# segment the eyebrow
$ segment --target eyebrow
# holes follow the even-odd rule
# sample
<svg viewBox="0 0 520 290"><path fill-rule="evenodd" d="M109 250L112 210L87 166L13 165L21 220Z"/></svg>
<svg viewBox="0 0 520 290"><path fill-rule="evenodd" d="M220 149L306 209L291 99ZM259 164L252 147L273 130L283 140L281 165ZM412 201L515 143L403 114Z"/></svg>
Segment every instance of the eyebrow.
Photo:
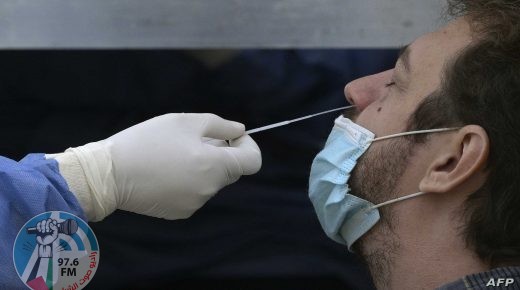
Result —
<svg viewBox="0 0 520 290"><path fill-rule="evenodd" d="M408 44L401 47L398 56L398 60L400 59L407 73L410 73L411 70L410 65L409 58L410 50L409 48L410 44Z"/></svg>

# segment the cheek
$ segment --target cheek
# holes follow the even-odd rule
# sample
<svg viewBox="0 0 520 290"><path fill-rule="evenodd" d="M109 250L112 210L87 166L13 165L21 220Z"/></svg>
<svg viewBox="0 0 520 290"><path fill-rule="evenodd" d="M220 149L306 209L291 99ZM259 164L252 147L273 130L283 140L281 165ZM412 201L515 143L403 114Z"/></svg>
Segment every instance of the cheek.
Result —
<svg viewBox="0 0 520 290"><path fill-rule="evenodd" d="M389 127L393 121L393 114L390 110L388 106L380 102L374 102L369 106L360 114L356 120L356 123L367 129L372 132L377 136L381 136L390 129Z"/></svg>

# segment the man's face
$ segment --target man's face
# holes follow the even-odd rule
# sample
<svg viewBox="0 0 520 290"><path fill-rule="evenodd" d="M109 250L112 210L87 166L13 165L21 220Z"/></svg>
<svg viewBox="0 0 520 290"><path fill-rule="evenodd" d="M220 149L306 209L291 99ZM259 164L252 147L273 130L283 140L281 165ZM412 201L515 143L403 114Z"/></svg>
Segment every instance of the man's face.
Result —
<svg viewBox="0 0 520 290"><path fill-rule="evenodd" d="M393 69L352 81L345 88L345 95L349 102L357 106L356 116L353 121L375 133L376 137L384 136L405 131L410 117L422 100L439 88L444 67L450 59L456 56L457 52L467 46L471 42L470 27L464 18L458 18L437 31L422 36L409 45L404 50ZM410 153L413 146L401 137L373 143L369 149L360 159L352 175L350 183L352 193L376 204L393 198L418 192L421 169L423 173L429 163L421 152ZM398 210L402 205L382 207L381 221L355 245L358 251L369 260L379 261L380 265L372 265L372 268L385 267L384 262L391 260L388 251L399 243L394 243L398 238L393 229L399 219L403 217Z"/></svg>
<svg viewBox="0 0 520 290"><path fill-rule="evenodd" d="M358 115L355 122L373 132L378 136L382 136L402 132L410 115L423 99L439 87L443 68L447 61L471 42L469 27L465 19L460 18L452 21L438 30L420 37L406 47L402 52L394 68L377 74L364 77L353 81L347 84L344 90L347 100L357 106Z"/></svg>
<svg viewBox="0 0 520 290"><path fill-rule="evenodd" d="M345 88L345 96L350 103L356 105L356 111L353 121L373 132L378 137L406 131L408 119L423 99L439 88L444 67L457 53L471 42L470 29L466 19L460 18L450 22L445 26L434 32L421 36L403 50L394 68L377 74L364 77L348 83ZM373 143L362 159L370 159L372 153L381 153L396 154L388 150L398 145L399 138ZM376 180L354 180L358 182L369 183L377 182ZM363 192L362 194L370 200L371 192ZM391 157L384 154L379 154L380 159ZM384 173L388 173L394 169L386 167ZM418 184L414 184L412 191L417 189ZM407 180L403 175L400 180ZM414 192L403 192L403 195ZM420 164L419 160L413 164Z"/></svg>

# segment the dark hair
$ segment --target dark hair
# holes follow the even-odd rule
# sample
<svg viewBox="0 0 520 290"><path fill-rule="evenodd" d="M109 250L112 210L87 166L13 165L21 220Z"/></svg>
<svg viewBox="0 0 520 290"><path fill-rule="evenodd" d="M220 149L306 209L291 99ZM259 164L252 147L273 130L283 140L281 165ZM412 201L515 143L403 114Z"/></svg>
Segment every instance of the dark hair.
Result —
<svg viewBox="0 0 520 290"><path fill-rule="evenodd" d="M480 259L494 266L520 262L520 1L492 0L448 0L450 14L454 16L467 16L472 29L474 41L446 65L441 86L436 92L425 98L409 119L408 130L415 130L475 124L485 129L490 141L490 152L487 162L488 177L481 189L471 195L465 203L464 217L466 221L463 232L467 245L473 249ZM424 137L415 137L415 142L424 142Z"/></svg>

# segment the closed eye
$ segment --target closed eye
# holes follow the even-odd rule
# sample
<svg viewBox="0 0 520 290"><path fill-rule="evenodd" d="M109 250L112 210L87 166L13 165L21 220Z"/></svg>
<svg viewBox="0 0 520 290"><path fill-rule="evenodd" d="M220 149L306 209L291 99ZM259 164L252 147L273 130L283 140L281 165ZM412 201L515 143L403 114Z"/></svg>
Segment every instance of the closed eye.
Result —
<svg viewBox="0 0 520 290"><path fill-rule="evenodd" d="M395 83L396 82L392 81L390 82L386 84L385 83L385 87L389 87L395 85Z"/></svg>

